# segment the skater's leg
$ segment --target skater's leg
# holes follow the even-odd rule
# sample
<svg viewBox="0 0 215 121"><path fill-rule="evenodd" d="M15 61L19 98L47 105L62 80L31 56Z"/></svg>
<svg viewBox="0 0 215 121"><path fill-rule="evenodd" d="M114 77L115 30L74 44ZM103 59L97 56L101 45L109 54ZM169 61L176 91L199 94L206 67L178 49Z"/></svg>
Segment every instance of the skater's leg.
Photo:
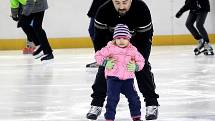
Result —
<svg viewBox="0 0 215 121"><path fill-rule="evenodd" d="M100 66L97 73L96 78L93 85L92 84L93 93L91 95L92 99L93 98L91 103L91 107L86 117L89 119L93 119L95 120L100 115L103 105L104 102L106 97L106 92L107 88L106 85L107 87L106 80L104 74L104 70L105 68L101 66ZM96 109L96 111L93 110Z"/></svg>
<svg viewBox="0 0 215 121"><path fill-rule="evenodd" d="M139 41L135 41L134 39L134 44L137 48L140 53L142 54L145 59L145 64L144 68L140 71L135 73L139 89L145 99L146 105L146 109L149 106L154 106L158 107L159 105L157 99L158 97L159 99L159 95L155 93L155 86L153 73L151 71L151 66L149 62L148 61L151 50L152 40L150 37L149 40ZM146 115L146 119L152 119L156 119L158 115L156 114L158 113L147 113ZM155 112L158 112L158 109L156 109ZM152 118L151 117L152 115Z"/></svg>
<svg viewBox="0 0 215 121"><path fill-rule="evenodd" d="M198 31L205 42L209 43L209 40L207 31L205 29L204 25L208 12L202 12L198 14L196 21L196 27L198 30Z"/></svg>
<svg viewBox="0 0 215 121"><path fill-rule="evenodd" d="M202 21L200 23L198 19L199 14L191 12L190 12L187 19L186 24L187 29L189 30L192 35L197 41L198 43L194 50L195 55L199 55L201 52L201 50L204 46L205 41L199 31L194 27L194 23L197 22L200 24Z"/></svg>
<svg viewBox="0 0 215 121"><path fill-rule="evenodd" d="M128 99L130 112L132 119L136 119L139 118L140 120L141 114L141 104L140 99L135 88L134 84L134 80L133 79L129 79L124 81L123 80L122 92L126 97Z"/></svg>
<svg viewBox="0 0 215 121"><path fill-rule="evenodd" d="M108 120L113 120L115 119L116 109L118 103L120 98L121 87L123 83L123 81L118 79L117 77L111 77L107 79L107 98L106 111L104 115L105 119Z"/></svg>
<svg viewBox="0 0 215 121"><path fill-rule="evenodd" d="M194 27L194 23L195 23L197 18L197 14L192 12L191 13L190 11L185 24L187 28L195 39L198 40L202 39L202 37L199 33L197 29Z"/></svg>
<svg viewBox="0 0 215 121"><path fill-rule="evenodd" d="M44 11L36 13L31 13L34 15L34 19L33 26L34 30L39 41L39 42L44 54L44 57L41 58L41 61L45 60L49 60L54 58L53 54L52 53L52 49L49 43L48 39L46 35L46 33L42 27L42 24L44 15Z"/></svg>
<svg viewBox="0 0 215 121"><path fill-rule="evenodd" d="M106 80L104 74L104 70L105 68L101 66L99 66L95 81L92 87L93 91L92 95L91 96L93 99L91 103L91 105L103 107L103 104L105 100L106 96L107 87L106 86Z"/></svg>

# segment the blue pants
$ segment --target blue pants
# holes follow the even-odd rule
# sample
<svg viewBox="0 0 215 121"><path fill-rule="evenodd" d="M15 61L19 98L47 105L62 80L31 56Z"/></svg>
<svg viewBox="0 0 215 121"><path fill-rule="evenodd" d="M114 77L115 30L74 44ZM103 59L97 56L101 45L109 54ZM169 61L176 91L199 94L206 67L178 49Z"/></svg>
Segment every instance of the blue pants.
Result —
<svg viewBox="0 0 215 121"><path fill-rule="evenodd" d="M127 99L128 99L130 112L131 117L140 117L141 115L141 110L140 112L141 106L141 104L140 99L134 87L134 81L133 79L121 80L119 78L115 77L108 77L107 80L107 97L106 112L104 115L106 120L114 120L115 118L116 111L116 107L119 101L120 97L120 93L124 94Z"/></svg>

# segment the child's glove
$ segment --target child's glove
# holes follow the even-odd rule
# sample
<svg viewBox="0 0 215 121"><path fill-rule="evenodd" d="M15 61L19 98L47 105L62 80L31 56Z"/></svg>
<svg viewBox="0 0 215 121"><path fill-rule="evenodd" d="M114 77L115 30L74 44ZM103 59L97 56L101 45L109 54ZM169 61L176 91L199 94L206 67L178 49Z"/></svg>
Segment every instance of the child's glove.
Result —
<svg viewBox="0 0 215 121"><path fill-rule="evenodd" d="M129 63L127 65L127 69L128 71L133 72L138 71L138 67L139 68L137 64L133 61L129 61Z"/></svg>
<svg viewBox="0 0 215 121"><path fill-rule="evenodd" d="M115 60L113 59L107 58L109 59L104 60L103 64L101 65L103 66L109 70L113 69L113 68L115 64Z"/></svg>

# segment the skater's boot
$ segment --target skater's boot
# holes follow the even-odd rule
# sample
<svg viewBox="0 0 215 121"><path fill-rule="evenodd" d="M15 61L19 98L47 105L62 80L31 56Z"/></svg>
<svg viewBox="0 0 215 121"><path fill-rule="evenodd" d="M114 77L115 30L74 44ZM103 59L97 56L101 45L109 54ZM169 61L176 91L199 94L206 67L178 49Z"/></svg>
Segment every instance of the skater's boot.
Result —
<svg viewBox="0 0 215 121"><path fill-rule="evenodd" d="M205 49L204 54L205 55L214 55L213 49L211 45L210 44L206 42L204 45L204 51Z"/></svg>
<svg viewBox="0 0 215 121"><path fill-rule="evenodd" d="M201 49L204 47L204 43L205 43L203 39L199 39L198 41L198 45L197 46L194 50L195 55L199 55L201 53Z"/></svg>
<svg viewBox="0 0 215 121"><path fill-rule="evenodd" d="M35 47L37 48L35 48L33 53L31 54L33 55L35 59L37 59L43 56L44 54L41 46L39 45L37 46Z"/></svg>
<svg viewBox="0 0 215 121"><path fill-rule="evenodd" d="M47 60L45 61L49 60L54 59L54 55L52 53L48 53L50 54L47 54L42 57L41 56L41 61L44 61Z"/></svg>
<svg viewBox="0 0 215 121"><path fill-rule="evenodd" d="M147 106L146 109L146 114L145 119L148 120L156 120L158 116L158 106Z"/></svg>
<svg viewBox="0 0 215 121"><path fill-rule="evenodd" d="M101 114L102 108L102 107L95 106L91 106L91 107L89 111L86 116L88 118L86 119L96 120L99 115Z"/></svg>

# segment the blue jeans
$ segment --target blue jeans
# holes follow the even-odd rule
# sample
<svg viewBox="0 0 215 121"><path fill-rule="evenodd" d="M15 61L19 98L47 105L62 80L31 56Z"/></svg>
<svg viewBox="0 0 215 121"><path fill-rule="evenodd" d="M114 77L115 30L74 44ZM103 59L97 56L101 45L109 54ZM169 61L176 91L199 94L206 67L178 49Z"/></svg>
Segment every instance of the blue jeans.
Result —
<svg viewBox="0 0 215 121"><path fill-rule="evenodd" d="M108 77L107 80L107 97L106 112L104 115L106 120L114 120L115 118L116 111L116 107L119 101L120 97L120 93L124 94L127 99L128 99L130 112L131 117L140 117L141 115L141 110L140 112L141 106L141 104L140 99L134 87L134 79L120 80L119 78L115 77Z"/></svg>

